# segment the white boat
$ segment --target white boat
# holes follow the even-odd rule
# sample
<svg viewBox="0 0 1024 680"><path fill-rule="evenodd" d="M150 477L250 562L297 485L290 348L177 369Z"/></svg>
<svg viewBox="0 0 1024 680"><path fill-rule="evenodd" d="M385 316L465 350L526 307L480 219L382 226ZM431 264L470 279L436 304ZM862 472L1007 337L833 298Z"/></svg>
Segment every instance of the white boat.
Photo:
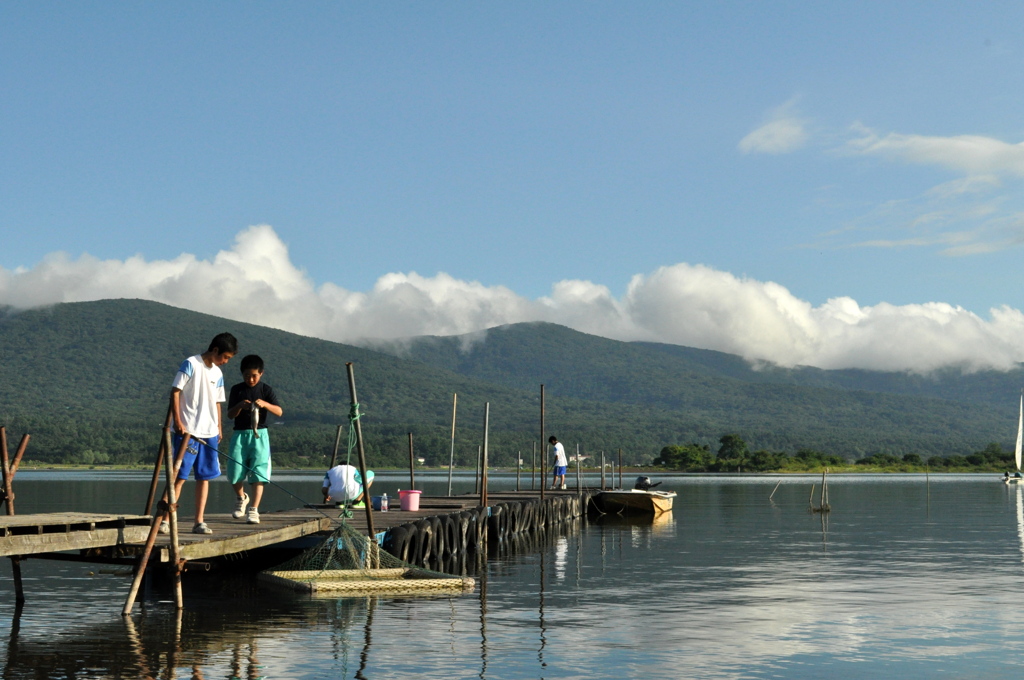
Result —
<svg viewBox="0 0 1024 680"><path fill-rule="evenodd" d="M597 496L596 501L602 512L609 513L633 512L657 515L664 512L671 511L676 492L668 491L630 489L628 490L619 490L601 491Z"/></svg>
<svg viewBox="0 0 1024 680"><path fill-rule="evenodd" d="M1022 452L1022 444L1024 444L1024 392L1022 392L1019 415L1017 436L1015 447L1015 456L1016 472L1013 476L1008 472L1003 476L1003 481L1008 484L1015 484L1024 483L1024 477L1021 472Z"/></svg>

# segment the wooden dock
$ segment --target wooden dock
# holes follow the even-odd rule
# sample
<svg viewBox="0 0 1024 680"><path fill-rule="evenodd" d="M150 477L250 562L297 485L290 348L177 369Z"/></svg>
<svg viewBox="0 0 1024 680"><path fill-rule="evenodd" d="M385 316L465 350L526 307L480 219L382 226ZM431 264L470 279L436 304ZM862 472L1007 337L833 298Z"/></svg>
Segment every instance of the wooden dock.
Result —
<svg viewBox="0 0 1024 680"><path fill-rule="evenodd" d="M0 516L0 556L42 556L58 552L81 551L81 561L104 561L114 553L126 558L137 555L145 542L153 519L144 515L114 515L83 513L49 513L40 514ZM182 516L179 521L179 542L181 559L200 560L226 556L283 544L295 539L328 532L336 528L342 509L333 505L316 505L303 508L261 514L260 524L249 524L228 514L206 514L206 523L215 533L207 535L189 533L190 519ZM439 515L444 515L478 507L479 496L423 497L418 511L391 510L387 512L374 511L374 528L379 536L390 529ZM490 492L489 505L538 499L538 492ZM169 562L170 536L159 535L150 561ZM365 533L367 529L365 510L357 509L345 521L358 532ZM574 495L575 491L545 491L548 497Z"/></svg>
<svg viewBox="0 0 1024 680"><path fill-rule="evenodd" d="M141 543L145 541L151 525L151 517L143 515L130 515L124 516L105 514L68 512L64 513L55 513L0 516L0 556L25 556L73 550L81 550Z"/></svg>

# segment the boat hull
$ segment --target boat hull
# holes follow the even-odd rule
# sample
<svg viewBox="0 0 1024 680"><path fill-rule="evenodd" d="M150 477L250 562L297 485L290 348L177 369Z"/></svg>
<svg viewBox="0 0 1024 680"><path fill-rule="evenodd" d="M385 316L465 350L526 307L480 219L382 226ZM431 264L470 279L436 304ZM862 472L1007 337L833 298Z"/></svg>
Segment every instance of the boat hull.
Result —
<svg viewBox="0 0 1024 680"><path fill-rule="evenodd" d="M643 491L634 489L630 490L603 491L598 494L595 500L599 508L606 513L640 513L657 515L672 510L676 493L669 491Z"/></svg>

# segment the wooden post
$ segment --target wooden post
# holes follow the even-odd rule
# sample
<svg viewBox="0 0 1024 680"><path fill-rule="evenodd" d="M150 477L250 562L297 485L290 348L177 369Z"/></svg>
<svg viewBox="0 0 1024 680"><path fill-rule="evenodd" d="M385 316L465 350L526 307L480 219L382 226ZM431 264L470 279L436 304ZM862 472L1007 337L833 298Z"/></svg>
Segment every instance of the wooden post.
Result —
<svg viewBox="0 0 1024 680"><path fill-rule="evenodd" d="M478 452L476 460L475 474L474 481L474 493L479 494L480 492L480 480L481 472L480 467L482 455L482 446L478 446Z"/></svg>
<svg viewBox="0 0 1024 680"><path fill-rule="evenodd" d="M448 481L448 496L452 497L452 478L454 462L455 436L456 419L457 399L457 393L453 393L452 423L451 432L451 440L450 459Z"/></svg>
<svg viewBox="0 0 1024 680"><path fill-rule="evenodd" d="M517 492L520 492L521 488L520 480L522 463L521 450L517 450L517 457L516 462L517 466L516 489Z"/></svg>
<svg viewBox="0 0 1024 680"><path fill-rule="evenodd" d="M536 442L533 442L532 450L531 467L531 490L536 490L536 456L537 446Z"/></svg>
<svg viewBox="0 0 1024 680"><path fill-rule="evenodd" d="M480 507L488 507L488 473L487 473L489 446L489 402L486 402L484 413L484 432L481 459L481 484Z"/></svg>
<svg viewBox="0 0 1024 680"><path fill-rule="evenodd" d="M619 489L623 489L623 482L622 459L622 450L620 447L618 450L618 475Z"/></svg>
<svg viewBox="0 0 1024 680"><path fill-rule="evenodd" d="M416 488L415 484L414 465L414 456L413 437L412 432L408 433L409 455L410 489L415 490Z"/></svg>
<svg viewBox="0 0 1024 680"><path fill-rule="evenodd" d="M159 481L160 470L166 455L164 447L166 439L162 430L158 449L158 453L154 464L154 468L147 500L143 514L148 515L152 512L153 504L155 500L156 491ZM173 422L173 400L169 399L167 411L163 430L169 430Z"/></svg>
<svg viewBox="0 0 1024 680"><path fill-rule="evenodd" d="M167 475L170 481L168 487L158 507L143 551L138 560L133 581L122 612L122 616L130 616L133 606L159 532L162 517L167 513L169 524L176 529L177 519L175 506L169 502L174 496L174 480L177 476L183 458L191 437L186 433L183 437L174 461L169 460L169 455L172 449L170 429L166 428L164 433L165 441L163 448L168 456L167 465ZM175 532L172 536L172 550L177 553L176 539L177 535Z"/></svg>
<svg viewBox="0 0 1024 680"><path fill-rule="evenodd" d="M190 435L185 434L179 455L172 461L169 454L172 449L170 428L165 430L165 443L164 448L167 452L166 471L168 514L168 520L170 528L170 566L177 610L183 609L183 597L181 581L182 565L180 557L179 542L179 532L177 512L177 498L175 484L178 471L187 448Z"/></svg>
<svg viewBox="0 0 1024 680"><path fill-rule="evenodd" d="M343 425L339 424L337 427L336 440L334 445L333 450L331 461L329 468L330 470L337 465L337 458L341 439L343 431Z"/></svg>
<svg viewBox="0 0 1024 680"><path fill-rule="evenodd" d="M576 471L577 485L576 490L578 494L581 490L581 470L580 447L578 442L576 445Z"/></svg>
<svg viewBox="0 0 1024 680"><path fill-rule="evenodd" d="M352 425L355 429L361 479L363 480L365 512L366 516L368 537L371 545L376 545L376 538L373 520L371 499L367 482L367 472L365 452L358 409L358 404L353 365L350 361L346 365L352 406L354 411Z"/></svg>
<svg viewBox="0 0 1024 680"><path fill-rule="evenodd" d="M540 498L542 502L545 498L546 476L546 466L545 462L547 454L547 444L545 440L545 396L544 385L541 383L540 390L540 447L541 451L540 482Z"/></svg>
<svg viewBox="0 0 1024 680"><path fill-rule="evenodd" d="M14 503L15 495L13 488L13 478L16 473L18 466L27 446L30 436L25 433L18 448L13 464L10 462L7 441L6 427L0 427L0 467L3 477L3 491L7 515L15 515ZM21 556L15 555L11 557L12 575L15 586L16 608L20 609L25 603L25 599L21 569Z"/></svg>

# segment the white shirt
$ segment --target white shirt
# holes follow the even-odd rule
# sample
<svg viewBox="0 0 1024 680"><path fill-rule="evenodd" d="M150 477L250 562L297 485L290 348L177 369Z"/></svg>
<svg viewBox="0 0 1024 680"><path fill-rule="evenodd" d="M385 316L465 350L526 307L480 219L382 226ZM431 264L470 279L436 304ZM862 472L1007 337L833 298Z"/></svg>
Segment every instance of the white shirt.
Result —
<svg viewBox="0 0 1024 680"><path fill-rule="evenodd" d="M357 468L350 465L338 465L328 470L325 475L322 486L328 487L328 494L333 501L342 502L358 498L363 491L361 476ZM368 476L372 479L372 472L368 471Z"/></svg>
<svg viewBox="0 0 1024 680"><path fill-rule="evenodd" d="M555 464L556 467L567 467L567 461L564 448L561 442L557 442L554 446Z"/></svg>
<svg viewBox="0 0 1024 680"><path fill-rule="evenodd" d="M219 436L219 403L226 401L222 371L217 365L207 367L200 355L195 355L183 361L172 383L172 387L180 390L179 403L181 421L187 432L201 438Z"/></svg>

